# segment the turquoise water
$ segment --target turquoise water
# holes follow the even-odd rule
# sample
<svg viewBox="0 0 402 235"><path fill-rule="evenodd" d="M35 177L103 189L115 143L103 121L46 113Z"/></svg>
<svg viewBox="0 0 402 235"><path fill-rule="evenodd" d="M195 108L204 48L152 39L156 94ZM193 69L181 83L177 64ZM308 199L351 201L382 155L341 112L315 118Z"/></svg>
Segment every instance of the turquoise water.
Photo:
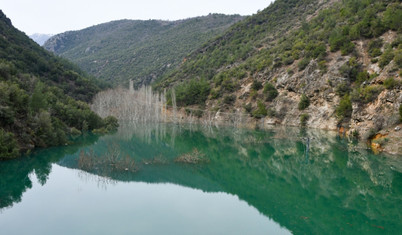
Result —
<svg viewBox="0 0 402 235"><path fill-rule="evenodd" d="M0 234L398 234L402 229L402 158L382 155L374 155L361 144L348 141L328 132L290 128L278 128L267 130L251 130L222 127L206 128L199 126L155 125L142 126L122 125L117 133L107 136L87 135L75 141L75 145L36 151L29 156L15 160L0 162Z"/></svg>

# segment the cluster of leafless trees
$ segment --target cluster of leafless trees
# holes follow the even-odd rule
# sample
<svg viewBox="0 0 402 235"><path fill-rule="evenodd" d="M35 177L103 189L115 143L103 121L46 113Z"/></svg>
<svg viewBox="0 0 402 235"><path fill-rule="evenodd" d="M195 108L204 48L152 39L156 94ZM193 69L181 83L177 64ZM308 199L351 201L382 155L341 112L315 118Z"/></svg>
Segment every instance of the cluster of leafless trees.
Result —
<svg viewBox="0 0 402 235"><path fill-rule="evenodd" d="M246 115L239 110L236 112L231 112L209 111L190 108L186 108L187 114L178 110L176 106L176 98L174 88L171 93L172 97L172 106L168 107L167 104L166 90L162 93L153 92L151 87L143 87L134 91L132 82L130 82L129 89L119 88L112 89L98 93L95 97L91 106L92 110L102 117L113 116L122 121L128 121L132 123L159 123L163 122L184 123L200 123L206 126L212 126L221 123L233 125L238 127L244 125ZM192 113L200 113L201 111L202 115L195 115Z"/></svg>
<svg viewBox="0 0 402 235"><path fill-rule="evenodd" d="M152 91L151 87L143 87L138 90L134 90L131 85L129 90L121 88L112 89L98 93L95 97L91 106L92 110L102 117L113 116L120 120L136 122L164 122L167 118L166 92L163 94L156 93Z"/></svg>

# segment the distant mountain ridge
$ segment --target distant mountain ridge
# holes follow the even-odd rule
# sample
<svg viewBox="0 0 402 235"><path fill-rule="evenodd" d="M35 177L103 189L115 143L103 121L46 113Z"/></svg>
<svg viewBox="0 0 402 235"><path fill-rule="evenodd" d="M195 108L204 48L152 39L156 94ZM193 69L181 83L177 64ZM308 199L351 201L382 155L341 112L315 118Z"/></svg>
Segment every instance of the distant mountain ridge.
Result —
<svg viewBox="0 0 402 235"><path fill-rule="evenodd" d="M44 34L36 33L28 36L41 46L51 37L54 35L52 34Z"/></svg>
<svg viewBox="0 0 402 235"><path fill-rule="evenodd" d="M242 16L234 15L211 14L206 16L174 21L150 20L146 21L134 20L120 20L102 24L77 31L71 31L56 35L51 38L44 44L44 48L74 62L87 72L104 80L117 84L121 84L133 79L137 85L149 83L182 63L186 56L209 40L217 36L232 25L242 19Z"/></svg>

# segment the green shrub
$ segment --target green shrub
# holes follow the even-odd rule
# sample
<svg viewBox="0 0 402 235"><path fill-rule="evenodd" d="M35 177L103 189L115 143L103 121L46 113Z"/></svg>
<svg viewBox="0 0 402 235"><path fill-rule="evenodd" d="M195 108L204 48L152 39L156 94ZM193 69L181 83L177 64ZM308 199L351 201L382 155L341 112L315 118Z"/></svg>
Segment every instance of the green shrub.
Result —
<svg viewBox="0 0 402 235"><path fill-rule="evenodd" d="M401 32L402 30L402 23L401 25L402 19L402 8L399 3L395 3L389 5L384 13L383 19L384 23L385 26L393 30Z"/></svg>
<svg viewBox="0 0 402 235"><path fill-rule="evenodd" d="M70 130L70 134L72 137L76 137L81 135L82 133L82 132L74 127L73 126Z"/></svg>
<svg viewBox="0 0 402 235"><path fill-rule="evenodd" d="M348 62L347 62L343 65L340 67L339 71L341 75L342 76L350 79L351 82L355 81L358 74L359 69L360 71L360 66L355 57L351 57Z"/></svg>
<svg viewBox="0 0 402 235"><path fill-rule="evenodd" d="M347 94L351 91L350 84L346 82L341 82L343 83L338 84L336 88L336 94L341 97L342 97Z"/></svg>
<svg viewBox="0 0 402 235"><path fill-rule="evenodd" d="M229 78L225 78L222 82L221 86L221 90L224 91L229 92L233 92L237 90L238 86L238 84L233 81L233 80Z"/></svg>
<svg viewBox="0 0 402 235"><path fill-rule="evenodd" d="M252 89L256 91L260 90L262 87L263 87L261 82L257 80L254 80L252 84L251 89Z"/></svg>
<svg viewBox="0 0 402 235"><path fill-rule="evenodd" d="M267 110L263 102L259 101L258 100L257 107L252 113L252 116L259 119L259 118L263 118L263 117L267 116Z"/></svg>
<svg viewBox="0 0 402 235"><path fill-rule="evenodd" d="M228 105L229 105L233 104L236 100L236 96L234 95L227 95L223 98L223 102Z"/></svg>
<svg viewBox="0 0 402 235"><path fill-rule="evenodd" d="M34 91L31 97L30 107L34 112L38 112L41 109L46 109L47 105L47 103L46 96L44 92L44 84L40 82L38 82L35 87Z"/></svg>
<svg viewBox="0 0 402 235"><path fill-rule="evenodd" d="M370 85L363 88L358 88L353 91L351 95L351 97L352 101L364 103L368 103L372 101L377 98L378 94L380 94L383 89L383 86L377 85Z"/></svg>
<svg viewBox="0 0 402 235"><path fill-rule="evenodd" d="M110 116L106 117L103 121L104 123L103 127L104 126L108 132L116 131L119 126L119 124L117 118L116 118L112 116Z"/></svg>
<svg viewBox="0 0 402 235"><path fill-rule="evenodd" d="M274 86L274 85L268 82L267 82L264 87L263 93L264 93L266 97L266 101L268 101L268 102L273 100L278 96L279 92L277 90Z"/></svg>
<svg viewBox="0 0 402 235"><path fill-rule="evenodd" d="M323 60L318 63L318 67L322 73L323 74L327 72L327 62L324 60Z"/></svg>
<svg viewBox="0 0 402 235"><path fill-rule="evenodd" d="M249 103L243 106L245 110L247 113L251 113L252 111L252 105L253 104Z"/></svg>
<svg viewBox="0 0 402 235"><path fill-rule="evenodd" d="M176 101L178 106L185 106L197 104L204 104L210 92L210 87L207 81L205 80L199 80L193 79L186 83L184 83L176 87Z"/></svg>
<svg viewBox="0 0 402 235"><path fill-rule="evenodd" d="M341 47L340 50L341 48L341 55L347 55L353 52L353 51L355 47L354 43L350 42L346 42L348 43L344 43Z"/></svg>
<svg viewBox="0 0 402 235"><path fill-rule="evenodd" d="M399 113L401 123L402 121L402 103L399 108Z"/></svg>
<svg viewBox="0 0 402 235"><path fill-rule="evenodd" d="M303 110L307 108L310 104L310 101L308 97L304 94L302 94L302 95L299 102L298 107L299 110Z"/></svg>
<svg viewBox="0 0 402 235"><path fill-rule="evenodd" d="M342 48L346 46L347 47L350 42L350 39L346 36L341 33L337 30L335 30L331 35L329 38L329 40L330 48L331 52L335 52Z"/></svg>
<svg viewBox="0 0 402 235"><path fill-rule="evenodd" d="M309 118L309 115L305 113L303 113L302 115L301 113L300 120L300 125L303 127L305 127Z"/></svg>
<svg viewBox="0 0 402 235"><path fill-rule="evenodd" d="M294 60L294 58L292 57L288 57L283 60L283 61L285 65L289 65L293 64Z"/></svg>
<svg viewBox="0 0 402 235"><path fill-rule="evenodd" d="M392 77L385 79L383 84L386 89L392 89L397 85L397 81L393 78Z"/></svg>
<svg viewBox="0 0 402 235"><path fill-rule="evenodd" d="M216 99L220 97L221 95L220 89L212 89L210 93L210 98L212 99Z"/></svg>
<svg viewBox="0 0 402 235"><path fill-rule="evenodd" d="M379 60L379 64L380 68L383 68L389 64L392 60L394 58L394 54L393 53L392 48L388 48L388 49L384 51L384 52L381 56Z"/></svg>
<svg viewBox="0 0 402 235"><path fill-rule="evenodd" d="M398 49L395 53L394 61L395 63L398 67L400 70L402 67L402 49Z"/></svg>
<svg viewBox="0 0 402 235"><path fill-rule="evenodd" d="M360 84L364 82L364 81L368 81L370 78L370 74L366 71L361 71L363 72L359 72L357 75L356 81L358 85L359 84Z"/></svg>
<svg viewBox="0 0 402 235"><path fill-rule="evenodd" d="M383 40L381 39L375 39L377 40L373 40L368 43L368 52L370 56L371 57L373 58L381 55L382 54L381 49L383 45Z"/></svg>
<svg viewBox="0 0 402 235"><path fill-rule="evenodd" d="M14 158L19 156L19 150L13 133L7 132L2 129L0 129L0 159L7 159Z"/></svg>
<svg viewBox="0 0 402 235"><path fill-rule="evenodd" d="M344 120L346 117L350 117L352 113L353 110L351 100L349 95L345 95L340 101L340 102L337 108L336 109L336 115L340 122Z"/></svg>
<svg viewBox="0 0 402 235"><path fill-rule="evenodd" d="M305 69L308 65L310 62L310 58L303 58L300 62L299 60L298 67L299 71L301 71Z"/></svg>

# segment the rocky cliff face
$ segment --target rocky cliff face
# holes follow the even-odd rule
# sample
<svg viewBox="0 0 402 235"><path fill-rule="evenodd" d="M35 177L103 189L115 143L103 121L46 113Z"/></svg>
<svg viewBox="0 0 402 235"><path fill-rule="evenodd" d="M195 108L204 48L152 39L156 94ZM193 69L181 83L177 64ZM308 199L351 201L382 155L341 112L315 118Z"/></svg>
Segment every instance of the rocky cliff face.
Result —
<svg viewBox="0 0 402 235"><path fill-rule="evenodd" d="M368 103L358 102L352 102L352 115L341 123L335 112L341 98L337 93L337 86L348 81L341 73L341 67L350 60L351 56L342 56L340 52L329 54L328 71L323 74L318 67L317 61L312 60L304 70L293 74L288 71L297 71L296 63L268 75L266 81L274 84L279 92L278 97L267 106L275 111L275 117L267 117L263 120L265 124L279 124L293 126L301 126L300 117L303 113L309 115L306 126L313 128L332 130L336 130L346 135L358 135L363 140L372 138L374 134L381 133L374 142L381 142L377 145L373 144L375 150L382 150L394 154L402 154L402 134L401 125L398 126L399 120L399 108L402 103L402 81L393 61L383 69L380 69L377 63L373 63L368 59L366 42L359 42L360 46L358 63L371 74L378 73L375 79L362 83L361 88L369 86L379 86L379 94ZM248 97L251 90L252 79L245 79L237 95L239 97ZM298 105L302 93L310 98L310 106L304 110L299 110ZM381 37L386 42L391 42L396 39L396 34L390 32ZM391 78L395 79L395 85L387 89L383 85L386 78ZM257 103L250 98L245 100L239 99L236 105L239 109L246 103ZM261 90L256 97L262 96Z"/></svg>
<svg viewBox="0 0 402 235"><path fill-rule="evenodd" d="M363 90L369 87L376 88L370 94L371 100L367 102L352 101L352 112L350 116L342 121L336 114L336 110L339 105L341 97L337 91L340 83L351 87L349 79L342 74L342 68L353 56L342 56L341 52L331 53L328 49L327 71L323 72L316 60L312 60L303 71L298 71L296 60L292 65L283 67L276 71L260 73L255 77L244 78L240 83L240 88L236 93L235 109L243 110L244 105L249 103L256 107L256 100L264 99L263 91L259 90L257 94L251 95L253 81L257 79L264 80L263 85L268 82L272 83L277 89L280 94L271 102L266 102L267 108L273 110L275 114L261 120L265 125L276 124L295 126L301 126L300 117L304 114L308 115L306 127L339 131L343 135L349 136L356 135L363 140L372 140L374 151L384 151L394 154L402 155L402 133L398 110L402 102L402 80L394 61L381 69L376 61L369 60L367 51L368 41L358 41L358 51L357 63L371 75L376 75L373 79L364 82L359 86ZM310 99L310 105L305 110L298 110L298 104L303 93ZM387 32L380 38L386 43L390 43L397 38L397 34L393 32ZM208 100L207 104L209 111L222 106L219 100ZM389 87L384 86L384 80L391 78L396 82L393 86ZM253 121L250 117L248 122Z"/></svg>

